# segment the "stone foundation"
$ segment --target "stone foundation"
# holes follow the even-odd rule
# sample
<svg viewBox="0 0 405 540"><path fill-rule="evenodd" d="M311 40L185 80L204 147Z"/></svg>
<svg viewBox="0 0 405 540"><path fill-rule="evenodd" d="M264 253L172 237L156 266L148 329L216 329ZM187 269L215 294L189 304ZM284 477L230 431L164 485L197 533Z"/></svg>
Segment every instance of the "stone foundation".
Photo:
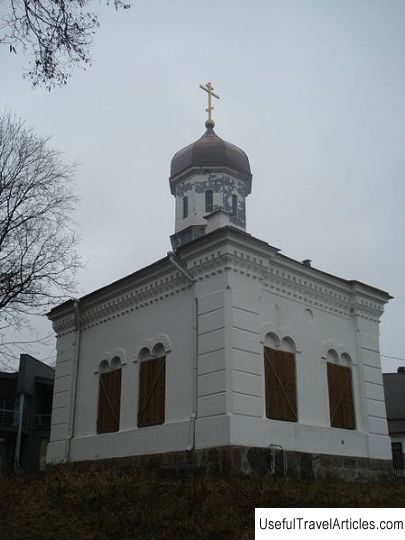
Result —
<svg viewBox="0 0 405 540"><path fill-rule="evenodd" d="M293 451L284 451L279 448L235 447L218 447L188 451L136 456L88 462L77 462L73 465L79 468L84 467L93 469L104 468L122 468L149 474L153 476L168 477L185 476L193 474L209 473L222 476L229 476L235 474L254 474L267 475L282 478L288 478L308 480L313 479L338 479L352 481L378 481L394 479L391 461L365 458L306 453Z"/></svg>

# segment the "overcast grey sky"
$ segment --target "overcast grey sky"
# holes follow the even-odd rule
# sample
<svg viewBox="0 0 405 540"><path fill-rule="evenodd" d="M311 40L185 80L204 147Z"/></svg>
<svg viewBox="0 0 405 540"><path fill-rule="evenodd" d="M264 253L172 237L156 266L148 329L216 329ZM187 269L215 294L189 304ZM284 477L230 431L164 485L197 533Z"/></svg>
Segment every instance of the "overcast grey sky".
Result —
<svg viewBox="0 0 405 540"><path fill-rule="evenodd" d="M164 256L170 247L169 235L174 231L174 201L168 183L170 160L177 150L201 136L204 130L206 99L198 84L212 81L221 98L215 105L216 134L247 151L253 174L253 190L247 201L247 231L281 249L287 255L299 260L311 258L314 267L387 290L395 297L387 307L381 323L381 353L405 358L404 330L405 298L404 206L405 138L405 0L203 0L135 0L130 10L116 13L112 7L101 7L101 26L95 37L92 67L74 74L67 86L52 92L33 88L20 77L28 57L10 55L6 47L0 48L0 103L20 116L40 134L52 136L52 146L65 152L66 160L80 162L76 176L76 192L82 201L76 217L82 239L79 249L88 265L80 275L80 294L85 294ZM404 362L383 359L383 369L391 371ZM48 328L44 321L36 323L41 332Z"/></svg>

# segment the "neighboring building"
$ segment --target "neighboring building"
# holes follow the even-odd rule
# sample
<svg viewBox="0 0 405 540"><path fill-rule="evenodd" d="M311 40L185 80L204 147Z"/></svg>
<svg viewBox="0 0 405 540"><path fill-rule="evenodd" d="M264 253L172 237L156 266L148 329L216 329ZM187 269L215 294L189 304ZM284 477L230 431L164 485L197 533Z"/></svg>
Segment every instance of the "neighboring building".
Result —
<svg viewBox="0 0 405 540"><path fill-rule="evenodd" d="M57 360L51 436L47 457L48 462L91 460L103 458L164 454L156 462L185 462L201 466L209 462L245 471L266 467L274 470L279 461L289 474L300 476L338 475L343 477L387 475L391 460L379 352L379 320L390 297L388 293L357 281L349 281L313 268L308 260L300 262L281 254L278 249L246 233L245 199L251 192L252 175L246 153L221 139L213 132L214 122L209 118L204 136L175 155L171 164L170 189L176 200L175 234L171 238L174 251L153 264L77 300L65 302L48 313L57 336Z"/></svg>
<svg viewBox="0 0 405 540"><path fill-rule="evenodd" d="M405 463L405 367L399 367L397 373L387 373L383 374L384 389L388 424L388 430L391 438L392 456L394 469L397 474L404 475Z"/></svg>
<svg viewBox="0 0 405 540"><path fill-rule="evenodd" d="M26 472L34 472L45 469L46 447L49 441L50 425L54 379L54 369L27 354L20 354L19 372L0 372L0 474L14 470L22 470Z"/></svg>

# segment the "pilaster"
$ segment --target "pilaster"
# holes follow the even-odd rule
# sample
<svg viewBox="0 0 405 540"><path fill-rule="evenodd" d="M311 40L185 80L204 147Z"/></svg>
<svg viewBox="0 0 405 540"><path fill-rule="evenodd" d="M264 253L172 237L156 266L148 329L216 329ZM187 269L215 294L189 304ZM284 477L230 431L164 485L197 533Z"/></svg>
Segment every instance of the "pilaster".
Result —
<svg viewBox="0 0 405 540"><path fill-rule="evenodd" d="M353 299L353 318L359 361L360 380L362 381L362 403L365 428L368 433L370 458L391 459L390 440L388 434L383 384L379 346L379 324L378 320L383 311L383 302L373 304L366 300L360 294L356 294Z"/></svg>
<svg viewBox="0 0 405 540"><path fill-rule="evenodd" d="M227 286L227 272L223 272L207 280L196 283L196 294L198 310L198 322L197 337L198 341L197 354L197 392L196 447L206 447L222 444L229 444L229 416L231 412L232 403L230 374L229 369L231 340L229 322L230 295Z"/></svg>
<svg viewBox="0 0 405 540"><path fill-rule="evenodd" d="M47 463L54 463L61 462L68 459L68 443L72 428L71 423L72 398L73 380L73 365L74 359L75 337L75 333L70 333L61 337L57 341L57 351L55 371L55 379L52 410L50 438L47 451Z"/></svg>

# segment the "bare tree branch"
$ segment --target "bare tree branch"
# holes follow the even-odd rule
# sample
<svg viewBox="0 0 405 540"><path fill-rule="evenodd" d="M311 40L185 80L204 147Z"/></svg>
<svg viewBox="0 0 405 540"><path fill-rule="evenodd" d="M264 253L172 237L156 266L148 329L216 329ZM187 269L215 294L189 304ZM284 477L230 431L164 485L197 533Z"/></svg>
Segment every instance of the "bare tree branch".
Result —
<svg viewBox="0 0 405 540"><path fill-rule="evenodd" d="M20 120L13 118L8 112L0 116L0 356L5 348L9 350L10 344L5 342L6 329L20 329L25 325L27 316L44 312L74 293L76 288L76 273L81 264L76 251L77 240L71 216L77 202L72 190L73 167L63 163L60 154L48 147L48 139L39 137Z"/></svg>
<svg viewBox="0 0 405 540"><path fill-rule="evenodd" d="M90 0L0 0L0 7L3 14L0 24L0 43L8 46L11 53L16 53L17 49L30 50L33 56L29 71L24 75L32 80L34 85L42 84L49 90L56 86L66 84L74 66L78 65L84 67L90 64L90 50L94 34L99 25L98 19L96 14L88 10ZM131 6L123 0L113 0L116 9L127 9Z"/></svg>

